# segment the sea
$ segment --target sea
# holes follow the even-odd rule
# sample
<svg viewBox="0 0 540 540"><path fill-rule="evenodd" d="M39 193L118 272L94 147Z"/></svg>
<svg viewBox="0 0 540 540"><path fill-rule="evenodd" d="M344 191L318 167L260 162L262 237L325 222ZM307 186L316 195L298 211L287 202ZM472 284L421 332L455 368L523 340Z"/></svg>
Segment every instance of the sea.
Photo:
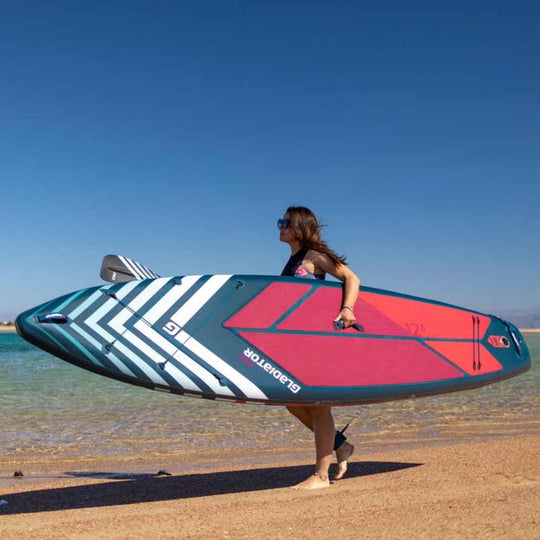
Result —
<svg viewBox="0 0 540 540"><path fill-rule="evenodd" d="M144 459L157 456L171 460L183 455L196 456L205 449L234 451L240 463L246 455L252 463L255 456L302 447L308 456L313 452L312 435L282 407L226 403L166 394L122 383L88 372L56 358L34 347L15 334L0 334L0 466L11 466L23 458L39 461L129 458ZM501 438L540 433L540 334L524 333L533 361L531 371L512 379L477 389L432 397L334 409L337 428L350 423L347 434L359 453L428 443L443 444Z"/></svg>

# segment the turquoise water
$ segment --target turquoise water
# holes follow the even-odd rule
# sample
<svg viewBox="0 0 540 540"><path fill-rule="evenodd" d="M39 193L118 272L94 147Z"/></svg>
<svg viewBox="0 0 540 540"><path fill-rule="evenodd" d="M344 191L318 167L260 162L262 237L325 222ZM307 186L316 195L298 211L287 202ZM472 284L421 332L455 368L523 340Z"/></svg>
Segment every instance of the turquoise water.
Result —
<svg viewBox="0 0 540 540"><path fill-rule="evenodd" d="M163 456L196 452L202 448L240 448L249 453L289 447L310 442L310 435L282 407L230 404L164 394L125 384L84 371L35 348L15 334L0 334L0 404L2 412L0 425L1 463L10 463L22 456L52 459L133 456ZM525 334L534 361L531 371L513 379L475 390L422 399L334 409L339 427L355 418L348 434L353 441L367 443L370 447L380 444L392 446L423 440L446 442L510 436L515 434L539 432L540 334Z"/></svg>

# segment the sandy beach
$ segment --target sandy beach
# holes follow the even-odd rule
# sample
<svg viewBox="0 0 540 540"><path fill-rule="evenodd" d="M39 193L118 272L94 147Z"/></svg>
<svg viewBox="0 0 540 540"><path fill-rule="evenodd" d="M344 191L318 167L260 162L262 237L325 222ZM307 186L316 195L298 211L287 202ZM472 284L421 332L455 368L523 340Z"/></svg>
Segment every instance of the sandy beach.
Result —
<svg viewBox="0 0 540 540"><path fill-rule="evenodd" d="M0 499L8 502L0 507L0 528L3 539L120 538L323 538L337 537L341 539L358 538L538 538L540 534L538 518L540 437L533 434L485 442L444 445L424 445L398 450L374 451L361 446L350 465L348 477L325 490L295 491L288 487L311 473L310 459L286 461L277 454L272 463L227 467L238 455L222 454L214 465L201 472L189 459L166 464L169 475L157 476L159 464L144 460L94 462L28 463L23 478L13 478L15 464L3 464Z"/></svg>
<svg viewBox="0 0 540 540"><path fill-rule="evenodd" d="M16 333L16 330L14 325L0 325L0 333Z"/></svg>

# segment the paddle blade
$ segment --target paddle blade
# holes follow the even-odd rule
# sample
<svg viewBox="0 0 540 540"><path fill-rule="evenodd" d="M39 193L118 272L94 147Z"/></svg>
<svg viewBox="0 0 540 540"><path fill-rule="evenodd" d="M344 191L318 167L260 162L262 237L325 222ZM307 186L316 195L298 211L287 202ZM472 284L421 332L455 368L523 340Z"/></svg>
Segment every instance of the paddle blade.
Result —
<svg viewBox="0 0 540 540"><path fill-rule="evenodd" d="M104 280L110 282L124 282L128 281L150 279L159 277L160 276L147 267L129 258L118 255L106 255L103 259L100 273L100 277Z"/></svg>

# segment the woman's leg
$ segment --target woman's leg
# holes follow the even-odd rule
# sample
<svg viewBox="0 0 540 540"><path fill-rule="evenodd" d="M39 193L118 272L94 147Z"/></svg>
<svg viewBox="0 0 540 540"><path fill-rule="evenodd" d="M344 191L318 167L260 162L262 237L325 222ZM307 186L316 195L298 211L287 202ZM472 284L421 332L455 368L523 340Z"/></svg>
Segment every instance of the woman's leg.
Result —
<svg viewBox="0 0 540 540"><path fill-rule="evenodd" d="M336 454L338 465L338 472L333 479L338 480L342 479L346 472L348 463L347 462L349 458L354 452L354 446L346 441L344 441L340 447L336 450Z"/></svg>
<svg viewBox="0 0 540 540"><path fill-rule="evenodd" d="M347 461L354 451L354 446L348 442L344 441L338 448L334 448L337 457L338 467L338 472L335 477L336 480L342 479L347 470ZM300 422L313 432L314 430L311 411L316 408L312 407L287 407L288 411L301 421Z"/></svg>
<svg viewBox="0 0 540 540"><path fill-rule="evenodd" d="M311 416L311 423L313 427L315 441L316 457L315 473L299 484L294 488L301 489L314 489L328 487L330 484L328 475L328 471L332 460L335 432L335 427L333 418L330 407L322 406L306 408Z"/></svg>
<svg viewBox="0 0 540 540"><path fill-rule="evenodd" d="M312 420L310 412L309 407L294 407L290 406L292 407L287 407L287 410L294 416L305 426L310 430L313 431L313 427Z"/></svg>

